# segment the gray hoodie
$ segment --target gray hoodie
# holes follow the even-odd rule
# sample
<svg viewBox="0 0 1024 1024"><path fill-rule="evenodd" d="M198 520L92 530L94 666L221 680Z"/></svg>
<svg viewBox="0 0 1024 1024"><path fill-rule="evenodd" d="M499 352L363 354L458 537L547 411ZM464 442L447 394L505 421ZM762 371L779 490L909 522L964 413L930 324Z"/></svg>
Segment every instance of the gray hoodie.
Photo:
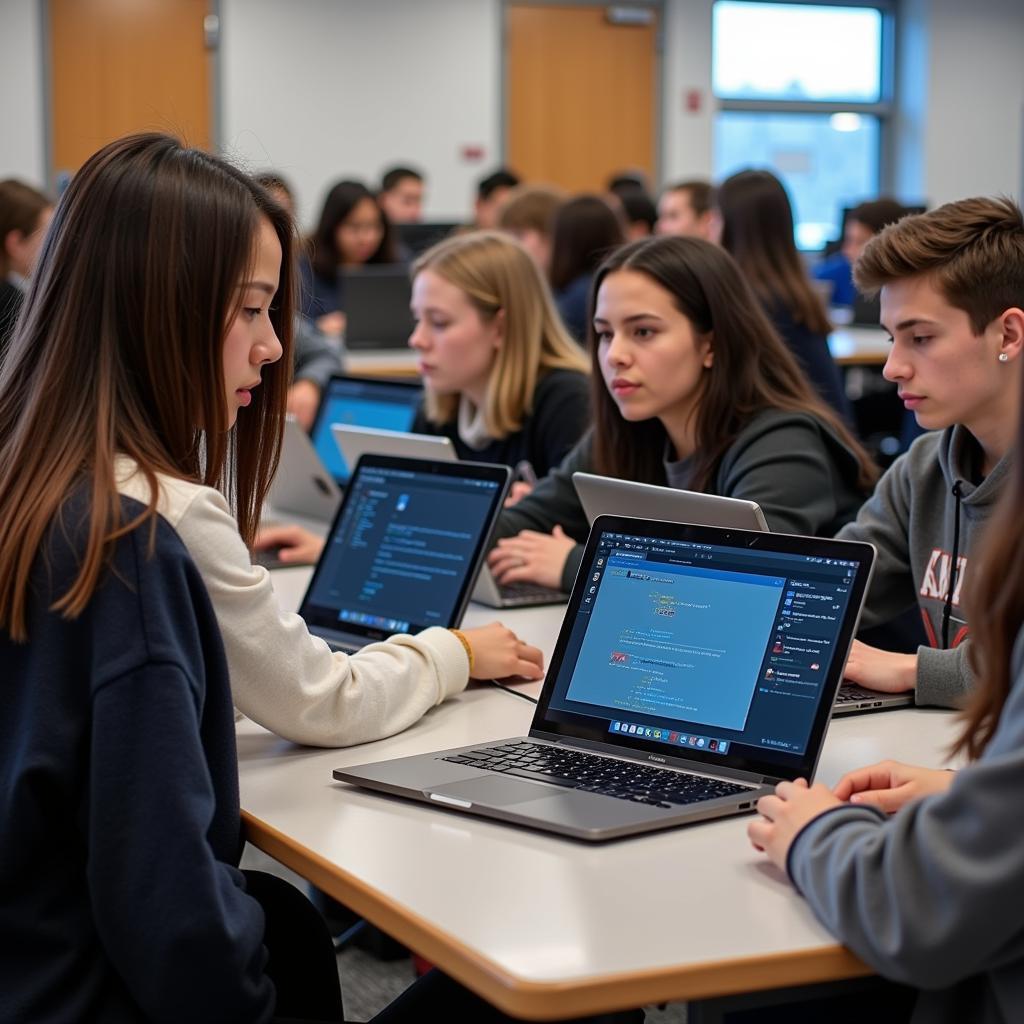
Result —
<svg viewBox="0 0 1024 1024"><path fill-rule="evenodd" d="M908 805L890 819L870 808L842 806L815 819L798 834L789 851L787 870L818 918L838 939L883 976L922 989L912 1024L1014 1024L1024 1020L1024 916L1021 912L1024 879L1024 630L1018 635L1011 664L1011 690L993 739L978 762L959 771L949 791Z"/></svg>
<svg viewBox="0 0 1024 1024"><path fill-rule="evenodd" d="M757 413L721 459L711 493L758 502L772 531L829 537L855 514L865 497L858 484L859 467L855 454L831 428L810 414L772 409ZM571 478L574 471L595 472L592 454L592 436L588 433L553 472L539 482L531 494L501 513L495 536L511 536L526 528L548 533L558 524L576 541L584 541L590 531ZM692 460L665 463L665 484L686 490L692 475ZM568 556L562 575L562 589L570 591L582 557L581 543Z"/></svg>
<svg viewBox="0 0 1024 1024"><path fill-rule="evenodd" d="M967 623L960 603L970 568L970 557L977 538L1005 485L1011 456L1005 456L982 482L978 483L982 454L977 441L967 429L960 425L922 436L882 477L872 498L864 505L856 519L837 534L840 539L865 541L875 545L877 552L872 583L861 619L862 628L874 626L888 621L918 604L930 646L918 649L916 703L924 705L959 706L972 681L967 660ZM958 569L951 589L950 568L955 548ZM945 632L942 623L948 604L949 616Z"/></svg>

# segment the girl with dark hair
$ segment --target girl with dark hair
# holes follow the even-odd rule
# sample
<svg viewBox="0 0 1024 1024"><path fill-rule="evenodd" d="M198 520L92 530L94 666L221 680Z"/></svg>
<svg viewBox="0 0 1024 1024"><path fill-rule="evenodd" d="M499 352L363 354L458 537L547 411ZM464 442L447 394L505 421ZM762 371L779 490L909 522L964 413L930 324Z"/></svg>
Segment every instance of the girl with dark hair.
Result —
<svg viewBox="0 0 1024 1024"><path fill-rule="evenodd" d="M785 782L757 805L762 817L748 826L749 840L790 877L819 919L846 946L883 976L920 989L912 1018L914 1024L971 1021L993 1024L1024 1019L1024 946L1018 901L1024 884L1024 813L1018 814L1024 783L1024 537L1018 521L1024 496L1024 463L1017 457L977 560L967 597L974 639L970 654L977 679L953 753L966 753L970 763L957 772L929 769L889 761L848 773L831 792L821 784ZM1020 420L1013 443L1018 453L1024 445L1024 419Z"/></svg>
<svg viewBox="0 0 1024 1024"><path fill-rule="evenodd" d="M840 373L830 353L827 339L831 329L823 304L813 289L795 243L792 209L783 185L772 173L762 170L747 170L729 177L717 189L717 202L721 220L721 244L733 257L779 333L811 383L823 399L845 418L849 418L849 409Z"/></svg>
<svg viewBox="0 0 1024 1024"><path fill-rule="evenodd" d="M549 278L558 311L569 333L582 345L587 340L586 320L588 296L594 273L604 258L625 241L622 223L606 202L597 196L581 195L567 201L557 209L552 222L552 242Z"/></svg>
<svg viewBox="0 0 1024 1024"><path fill-rule="evenodd" d="M344 180L335 184L326 195L317 226L308 240L308 256L301 262L302 282L302 314L315 322L323 333L334 336L343 332L344 269L371 264L395 263L397 259L393 231L375 195L361 182Z"/></svg>
<svg viewBox="0 0 1024 1024"><path fill-rule="evenodd" d="M877 476L870 459L835 413L814 395L731 258L716 245L693 238L661 237L625 246L606 260L595 275L593 325L591 336L593 429L533 493L503 513L498 526L502 539L491 556L492 567L503 582L528 581L571 589L588 529L572 483L572 472L579 471L757 501L774 531L830 536L855 515Z"/></svg>
<svg viewBox="0 0 1024 1024"><path fill-rule="evenodd" d="M233 703L300 740L322 742L397 731L463 685L473 662L490 678L521 670L538 677L540 655L500 627L395 638L346 660L309 636L299 618L278 612L266 571L250 565L247 552L278 459L289 378L294 283L291 220L260 186L225 162L160 134L119 139L94 155L72 179L45 241L20 329L0 370L0 651L5 696L0 708L0 829L0 1018L21 1020L197 1020L342 1019L335 956L326 928L301 895L277 880L237 870L241 843ZM474 1019L501 1019L459 987L436 975L389 1013L387 1020L422 1019L442 997Z"/></svg>

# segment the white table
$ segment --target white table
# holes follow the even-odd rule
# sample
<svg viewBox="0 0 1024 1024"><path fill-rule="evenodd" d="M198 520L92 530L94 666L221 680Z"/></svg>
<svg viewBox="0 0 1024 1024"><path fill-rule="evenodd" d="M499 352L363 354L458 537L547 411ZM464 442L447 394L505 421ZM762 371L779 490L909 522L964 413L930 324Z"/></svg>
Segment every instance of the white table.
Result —
<svg viewBox="0 0 1024 1024"><path fill-rule="evenodd" d="M360 791L332 781L333 767L526 734L534 710L528 703L494 689L473 688L436 709L401 736L343 751L299 748L246 721L238 732L242 804L248 839L510 1014L539 1020L673 1000L689 1000L860 976L871 972L825 932L783 877L748 846L744 816L612 843L591 846ZM939 764L956 727L948 712L909 710L837 719L831 726L818 777L833 784L844 771L888 756ZM550 654L562 614L561 607L499 613L502 620ZM310 570L294 569L274 573L282 605L296 607ZM497 613L472 605L466 624L489 622ZM539 683L522 687L536 695Z"/></svg>

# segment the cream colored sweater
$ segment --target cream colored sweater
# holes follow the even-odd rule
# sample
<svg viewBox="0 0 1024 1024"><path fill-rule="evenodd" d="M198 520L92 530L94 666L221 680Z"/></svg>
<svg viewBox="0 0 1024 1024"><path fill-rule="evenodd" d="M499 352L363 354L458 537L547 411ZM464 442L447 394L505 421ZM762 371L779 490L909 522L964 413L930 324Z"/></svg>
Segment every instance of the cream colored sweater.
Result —
<svg viewBox="0 0 1024 1024"><path fill-rule="evenodd" d="M268 571L253 564L224 497L214 489L161 475L158 510L181 538L202 575L222 633L235 706L248 717L281 736L298 743L322 746L345 746L383 738L408 728L431 708L464 689L468 681L467 655L458 639L444 628L430 628L414 636L402 634L369 646L353 656L332 652L324 640L311 635L299 615L280 611ZM148 503L150 490L132 460L121 456L116 466L119 493Z"/></svg>

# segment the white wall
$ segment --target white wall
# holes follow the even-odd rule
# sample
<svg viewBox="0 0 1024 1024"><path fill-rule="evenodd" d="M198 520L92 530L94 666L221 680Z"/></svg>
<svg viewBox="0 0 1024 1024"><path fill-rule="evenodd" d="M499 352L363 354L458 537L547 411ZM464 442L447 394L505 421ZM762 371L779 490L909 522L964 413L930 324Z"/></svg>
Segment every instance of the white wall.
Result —
<svg viewBox="0 0 1024 1024"><path fill-rule="evenodd" d="M0 0L0 96L4 97L0 105L0 178L18 177L38 187L45 183L42 46L38 0Z"/></svg>
<svg viewBox="0 0 1024 1024"><path fill-rule="evenodd" d="M428 178L427 215L440 220L467 215L477 179L498 164L500 148L500 21L498 0L290 0L221 0L223 141L227 152L254 170L274 166L293 181L301 201L300 221L308 223L315 217L327 186L341 177L356 177L373 187L388 164L408 162L424 170ZM460 153L465 145L483 149L481 161L466 161Z"/></svg>
<svg viewBox="0 0 1024 1024"><path fill-rule="evenodd" d="M926 13L925 32L928 41L927 100L923 120L922 193L933 205L969 195L1004 193L1022 196L1024 133L1024 5L1018 0L932 0L924 5Z"/></svg>

